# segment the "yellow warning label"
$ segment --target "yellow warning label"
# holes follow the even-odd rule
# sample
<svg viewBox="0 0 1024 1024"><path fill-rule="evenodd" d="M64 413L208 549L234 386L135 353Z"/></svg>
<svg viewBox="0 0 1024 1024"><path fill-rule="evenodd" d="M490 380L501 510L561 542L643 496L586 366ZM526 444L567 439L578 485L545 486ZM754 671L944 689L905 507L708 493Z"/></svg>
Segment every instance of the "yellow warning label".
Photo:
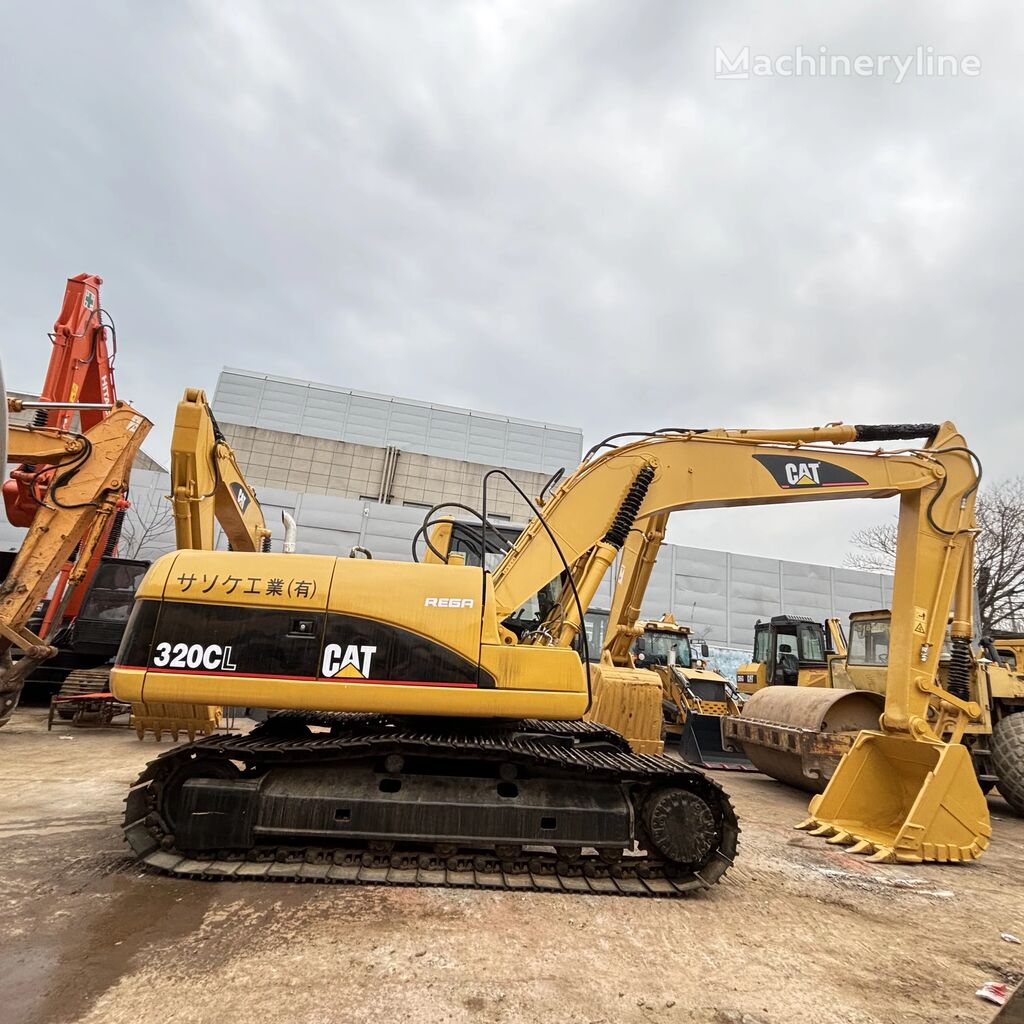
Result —
<svg viewBox="0 0 1024 1024"><path fill-rule="evenodd" d="M915 635L923 636L927 636L927 622L928 614L926 608L914 607L914 628L913 630Z"/></svg>
<svg viewBox="0 0 1024 1024"><path fill-rule="evenodd" d="M79 387L77 382L72 384L69 395L69 401L73 403L77 401L79 391Z"/></svg>

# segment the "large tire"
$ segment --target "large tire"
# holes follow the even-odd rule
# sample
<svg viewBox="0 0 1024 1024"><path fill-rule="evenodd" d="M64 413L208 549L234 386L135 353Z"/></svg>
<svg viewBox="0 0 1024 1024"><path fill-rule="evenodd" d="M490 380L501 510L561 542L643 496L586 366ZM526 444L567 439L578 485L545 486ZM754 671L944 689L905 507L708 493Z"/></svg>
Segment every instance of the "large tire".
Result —
<svg viewBox="0 0 1024 1024"><path fill-rule="evenodd" d="M993 770L998 779L997 786L1000 793L1015 812L1024 817L1024 713L1014 713L1002 718L994 727L991 745Z"/></svg>

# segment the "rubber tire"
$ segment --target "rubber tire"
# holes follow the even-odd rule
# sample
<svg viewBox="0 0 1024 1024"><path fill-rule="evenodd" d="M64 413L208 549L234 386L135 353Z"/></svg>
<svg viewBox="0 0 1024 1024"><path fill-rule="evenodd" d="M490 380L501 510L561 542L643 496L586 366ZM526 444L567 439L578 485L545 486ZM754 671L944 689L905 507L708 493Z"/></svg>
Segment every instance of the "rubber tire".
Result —
<svg viewBox="0 0 1024 1024"><path fill-rule="evenodd" d="M993 770L998 779L997 788L1005 800L1018 815L1024 816L1024 713L1017 712L1002 718L994 727L991 744Z"/></svg>

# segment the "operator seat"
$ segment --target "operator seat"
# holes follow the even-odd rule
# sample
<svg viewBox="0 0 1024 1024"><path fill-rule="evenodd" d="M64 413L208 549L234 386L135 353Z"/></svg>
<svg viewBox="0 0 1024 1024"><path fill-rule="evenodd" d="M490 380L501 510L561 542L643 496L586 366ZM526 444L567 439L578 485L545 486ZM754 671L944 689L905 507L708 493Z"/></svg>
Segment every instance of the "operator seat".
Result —
<svg viewBox="0 0 1024 1024"><path fill-rule="evenodd" d="M776 685L797 685L799 680L799 659L792 651L792 647L787 644L780 644L774 681Z"/></svg>

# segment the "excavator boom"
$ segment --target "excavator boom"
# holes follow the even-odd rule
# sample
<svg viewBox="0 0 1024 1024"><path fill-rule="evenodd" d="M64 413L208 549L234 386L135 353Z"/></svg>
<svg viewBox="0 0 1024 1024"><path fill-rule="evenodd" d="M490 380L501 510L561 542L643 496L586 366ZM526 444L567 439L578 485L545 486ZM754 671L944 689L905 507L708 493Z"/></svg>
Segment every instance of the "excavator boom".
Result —
<svg viewBox="0 0 1024 1024"><path fill-rule="evenodd" d="M271 536L256 496L238 466L234 452L224 437L202 390L189 388L177 408L171 447L171 490L177 547L209 551L215 548L215 524L220 522L232 551L268 551Z"/></svg>

